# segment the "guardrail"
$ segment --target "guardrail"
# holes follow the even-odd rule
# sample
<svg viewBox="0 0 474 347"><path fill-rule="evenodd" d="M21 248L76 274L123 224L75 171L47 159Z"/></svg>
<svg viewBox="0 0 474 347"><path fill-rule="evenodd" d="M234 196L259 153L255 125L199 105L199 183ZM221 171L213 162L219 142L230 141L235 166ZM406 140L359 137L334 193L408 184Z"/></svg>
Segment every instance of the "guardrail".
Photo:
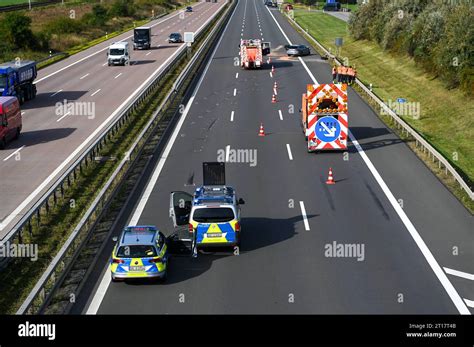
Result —
<svg viewBox="0 0 474 347"><path fill-rule="evenodd" d="M469 185L464 180L461 176L445 157L440 153L413 128L407 123L391 109L374 93L361 81L356 77L356 83L368 96L372 98L374 102L380 106L386 114L390 116L392 120L396 123L398 129L402 129L402 134L405 133L411 136L415 139L415 147L420 147L424 154L426 151L431 159L432 158L433 162L438 161L438 168L440 169L444 167L446 176L449 172L458 183L462 190L464 190L471 200L474 200L474 193ZM292 18L288 14L284 14L290 21L292 23L313 42L329 57L333 58L337 65L341 65L342 64L335 55L331 54L327 49L305 30Z"/></svg>
<svg viewBox="0 0 474 347"><path fill-rule="evenodd" d="M0 6L0 12L7 12L19 10L29 9L30 5L28 1L24 2L26 3L12 5ZM46 6L54 4L60 3L64 0L50 0L46 1L31 1L31 7L37 7Z"/></svg>
<svg viewBox="0 0 474 347"><path fill-rule="evenodd" d="M34 313L41 310L51 295L62 281L67 273L88 237L90 231L110 202L120 185L122 178L126 177L129 170L140 154L149 137L153 133L153 129L158 125L160 113L166 105L172 103L177 91L191 72L197 59L209 49L211 40L216 40L216 33L235 5L235 1L222 16L178 77L156 111L153 114L150 120L132 145L126 156L120 163L99 193L61 249L55 257L17 312L17 314ZM159 82L160 78L164 76L179 64L184 55L188 54L186 47L182 46L182 51L171 64L139 94L130 106L132 108L142 101ZM205 27L194 37L199 39ZM215 18L205 26L214 25ZM217 16L221 11L214 14L211 18ZM91 146L92 151L96 146Z"/></svg>

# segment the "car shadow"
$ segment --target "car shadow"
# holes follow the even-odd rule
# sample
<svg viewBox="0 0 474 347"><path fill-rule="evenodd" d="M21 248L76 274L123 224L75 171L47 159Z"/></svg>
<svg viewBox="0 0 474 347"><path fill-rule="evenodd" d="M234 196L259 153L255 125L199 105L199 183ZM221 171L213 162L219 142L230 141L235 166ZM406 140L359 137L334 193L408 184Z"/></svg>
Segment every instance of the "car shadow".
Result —
<svg viewBox="0 0 474 347"><path fill-rule="evenodd" d="M15 149L19 148L23 146L29 147L37 145L44 143L52 142L60 139L65 138L72 134L77 128L57 128L55 129L49 129L32 131L28 131L22 132L18 140L9 143L6 148L9 149Z"/></svg>
<svg viewBox="0 0 474 347"><path fill-rule="evenodd" d="M296 229L296 223L303 223L302 215L295 215L294 217L286 219L258 218L242 218L241 222L242 228L242 232L241 245L239 251L239 255L234 255L234 249L229 247L207 248L198 251L198 256L194 258L191 255L190 249L188 254L170 255L168 267L167 281L131 280L123 282L130 285L170 285L182 282L200 276L211 268L213 262L224 258L236 256L245 257L247 253L253 252L258 250L290 239L297 234ZM318 216L316 215L308 215L308 219Z"/></svg>
<svg viewBox="0 0 474 347"><path fill-rule="evenodd" d="M142 65L155 63L157 61L155 60L137 60L133 61L132 67L133 66Z"/></svg>
<svg viewBox="0 0 474 347"><path fill-rule="evenodd" d="M29 101L22 106L22 110L26 111L27 110L55 106L58 102L63 104L65 99L69 102L77 100L89 92L90 91L62 91L54 96L54 92L42 93L38 93L35 99Z"/></svg>

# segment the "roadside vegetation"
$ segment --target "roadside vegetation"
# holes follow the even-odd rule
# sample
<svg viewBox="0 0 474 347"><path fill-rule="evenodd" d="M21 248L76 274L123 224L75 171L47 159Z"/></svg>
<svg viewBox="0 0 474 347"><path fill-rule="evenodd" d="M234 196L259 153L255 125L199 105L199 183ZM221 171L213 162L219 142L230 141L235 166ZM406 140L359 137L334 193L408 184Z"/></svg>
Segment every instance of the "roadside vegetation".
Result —
<svg viewBox="0 0 474 347"><path fill-rule="evenodd" d="M357 68L359 78L367 85L372 84L374 92L386 102L396 103L397 98L405 98L407 102L419 105L420 114L399 113L402 118L414 128L452 163L472 187L474 177L474 109L472 72L473 62L472 51L474 35L473 31L472 10L467 6L459 3L444 20L444 28L438 36L431 33L434 29L427 24L424 30L430 33L422 33L413 29L420 27L421 23L437 14L424 14L419 23L412 22L410 29L404 29L407 23L397 29L391 15L397 16L398 12L385 12L384 18L378 18L379 26L365 22L356 25L353 18L349 24L324 13L299 10L294 11L295 19L301 26L333 53L336 52L335 37L342 37L344 43L338 55L342 61ZM448 66L454 57L459 57L457 67ZM430 59L434 59L439 66L429 65ZM377 21L377 17L370 17L370 23ZM411 47L412 56L406 52L407 47ZM405 15L413 17L410 13L407 8ZM419 34L411 36L412 31ZM387 29L381 30L385 24ZM376 36L377 40L370 40Z"/></svg>
<svg viewBox="0 0 474 347"><path fill-rule="evenodd" d="M70 54L77 52L79 48L88 47L91 41L99 39L104 39L106 35L113 36L122 31L143 23L153 15L157 16L182 5L184 0L95 0L61 4L21 11L7 12L0 15L0 62L9 61L16 58L38 60L58 52L66 52Z"/></svg>

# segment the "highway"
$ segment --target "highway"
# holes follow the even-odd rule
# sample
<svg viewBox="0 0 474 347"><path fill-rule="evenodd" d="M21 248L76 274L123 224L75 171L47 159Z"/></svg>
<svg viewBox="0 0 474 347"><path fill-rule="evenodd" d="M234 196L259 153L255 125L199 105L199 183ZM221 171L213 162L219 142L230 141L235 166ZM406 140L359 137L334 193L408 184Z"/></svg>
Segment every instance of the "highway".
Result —
<svg viewBox="0 0 474 347"><path fill-rule="evenodd" d="M226 180L246 202L242 207L242 240L240 256L219 252L171 259L168 277L166 283L111 283L107 264L113 245L112 240L105 249L74 309L74 313L105 314L214 314L235 313L391 314L471 314L474 310L474 266L473 217L399 138L383 124L372 110L353 90L349 90L349 125L352 136L348 153L308 153L299 122L301 96L308 83L327 83L331 81L330 66L316 54L300 59L286 57L283 46L289 42L308 44L276 10L265 8L263 1L240 0L209 64L164 151L156 154L153 168L147 174L127 211L127 224L155 224L168 235L173 231L168 214L170 192L176 190L193 191L202 181L202 161L217 161L218 151L227 148L257 150L256 166L249 163L226 163ZM259 38L272 43L272 63L275 67L275 76L271 76L269 67L259 70L242 70L234 64L240 38ZM360 245L364 250L362 257L330 257L325 250L334 243ZM325 185L329 167L333 169L336 185ZM279 84L277 103L271 103L273 81ZM267 136L258 138L259 122L263 122Z"/></svg>
<svg viewBox="0 0 474 347"><path fill-rule="evenodd" d="M38 93L37 98L22 105L23 129L20 139L9 144L6 150L0 151L0 189L2 200L0 207L0 240L38 199L83 151L115 118L131 99L140 91L147 81L158 74L177 54L184 44L168 44L168 36L171 32L200 31L208 21L212 19L225 2L220 0L218 3L202 2L196 4L192 13L176 12L152 22L152 50L135 51L131 48L131 66L107 66L106 54L108 46L113 42L128 40L131 44L132 30L39 71L36 83ZM83 111L73 112L62 111L62 104L73 103L77 105L84 105Z"/></svg>

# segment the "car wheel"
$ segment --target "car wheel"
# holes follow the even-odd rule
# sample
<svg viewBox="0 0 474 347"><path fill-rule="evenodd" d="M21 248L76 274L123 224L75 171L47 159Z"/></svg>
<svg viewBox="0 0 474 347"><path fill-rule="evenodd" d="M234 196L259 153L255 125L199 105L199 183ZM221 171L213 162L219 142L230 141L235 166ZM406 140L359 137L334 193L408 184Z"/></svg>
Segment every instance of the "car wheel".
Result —
<svg viewBox="0 0 474 347"><path fill-rule="evenodd" d="M115 283L118 282L119 282L112 274L111 276L111 281Z"/></svg>
<svg viewBox="0 0 474 347"><path fill-rule="evenodd" d="M19 127L18 129L17 127L14 139L17 140L20 136L21 131Z"/></svg>

